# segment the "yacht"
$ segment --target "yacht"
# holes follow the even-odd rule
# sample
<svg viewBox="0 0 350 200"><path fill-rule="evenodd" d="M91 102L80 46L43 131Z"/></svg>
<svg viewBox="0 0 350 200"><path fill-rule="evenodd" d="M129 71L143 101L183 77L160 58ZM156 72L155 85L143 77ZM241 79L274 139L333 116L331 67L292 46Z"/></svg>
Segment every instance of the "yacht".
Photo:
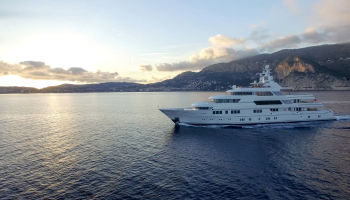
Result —
<svg viewBox="0 0 350 200"><path fill-rule="evenodd" d="M294 122L316 121L323 120L334 120L333 110L324 110L322 103L317 102L313 95L299 95L295 94L291 95L285 95L280 91L293 89L289 87L282 87L274 81L270 71L269 65L266 65L262 73L257 73L260 77L258 82L254 81L250 87L242 88L233 85L232 89L228 90L226 95L217 95L209 97L209 101L193 103L191 108L174 108L158 109L162 112L175 123L183 123L195 125L238 125L261 124L275 123Z"/></svg>

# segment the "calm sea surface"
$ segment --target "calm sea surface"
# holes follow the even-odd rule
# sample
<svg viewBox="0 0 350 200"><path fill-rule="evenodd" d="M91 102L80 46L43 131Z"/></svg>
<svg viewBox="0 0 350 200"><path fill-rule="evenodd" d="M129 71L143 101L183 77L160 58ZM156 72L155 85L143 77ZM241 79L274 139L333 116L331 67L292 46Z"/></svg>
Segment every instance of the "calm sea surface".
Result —
<svg viewBox="0 0 350 200"><path fill-rule="evenodd" d="M324 103L325 108L332 109L337 117L335 121L246 126L239 128L232 128L225 126L209 126L205 127L182 125L175 127L172 121L160 112L157 107L188 107L194 102L206 100L209 96L223 93L207 92L135 93L42 94L10 94L0 95L0 199L164 199L349 199L350 195L350 91L345 92L306 92L314 94L318 101Z"/></svg>

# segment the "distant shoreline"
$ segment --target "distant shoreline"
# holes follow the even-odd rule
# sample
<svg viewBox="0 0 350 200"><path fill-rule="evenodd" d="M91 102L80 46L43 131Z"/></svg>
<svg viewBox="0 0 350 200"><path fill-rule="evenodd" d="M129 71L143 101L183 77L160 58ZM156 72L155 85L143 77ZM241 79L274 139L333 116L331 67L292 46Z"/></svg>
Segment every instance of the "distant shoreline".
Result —
<svg viewBox="0 0 350 200"><path fill-rule="evenodd" d="M224 93L227 91L202 91L194 90L190 90L188 91L106 91L96 92L98 91L92 92L0 92L0 96L2 94L74 94L95 93L163 93L182 92L213 92ZM350 91L350 87L348 90L300 90L282 91L285 93L292 92L290 93L297 92L322 92L320 91L327 92L335 92L333 91L342 92L348 92Z"/></svg>

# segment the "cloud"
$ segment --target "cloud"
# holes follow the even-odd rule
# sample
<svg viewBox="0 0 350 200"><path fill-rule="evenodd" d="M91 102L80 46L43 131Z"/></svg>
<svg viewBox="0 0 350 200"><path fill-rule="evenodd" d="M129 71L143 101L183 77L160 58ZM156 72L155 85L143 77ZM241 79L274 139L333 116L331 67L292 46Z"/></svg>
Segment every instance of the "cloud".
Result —
<svg viewBox="0 0 350 200"><path fill-rule="evenodd" d="M24 66L23 70L26 71L30 71L37 70L35 71L42 70L46 70L50 68L51 67L47 65L46 66L44 62L32 61L26 61L18 63L23 66Z"/></svg>
<svg viewBox="0 0 350 200"><path fill-rule="evenodd" d="M264 30L255 30L249 35L248 40L251 40L257 43L261 43L266 40L272 37L270 36L272 35L270 35L266 33L268 31Z"/></svg>
<svg viewBox="0 0 350 200"><path fill-rule="evenodd" d="M160 82L166 80L173 78L169 75L170 76L166 76L162 78L151 77L151 79L147 81L150 83Z"/></svg>
<svg viewBox="0 0 350 200"><path fill-rule="evenodd" d="M219 34L209 38L209 42L213 45L209 47L201 49L199 53L193 55L186 60L177 62L169 62L152 65L145 65L139 68L142 71L146 71L150 69L155 69L158 71L175 71L196 70L200 70L209 65L222 62L227 62L250 56L256 55L262 52L272 52L286 48L297 48L301 46L329 43L333 43L346 42L350 41L350 12L347 11L350 6L350 0L322 0L313 4L313 9L307 13L308 18L313 18L312 25L300 33L288 35L276 38L276 35L268 34L266 30L259 30L259 27L263 26L267 23L263 23L250 26L254 29L247 38L232 38ZM285 0L283 3L289 10L295 14L300 14L301 10L298 7L297 0ZM249 42L253 42L258 47L255 49L245 48L242 46Z"/></svg>
<svg viewBox="0 0 350 200"><path fill-rule="evenodd" d="M296 14L300 13L300 10L298 9L296 0L285 0L284 2L283 0L283 4L293 13Z"/></svg>
<svg viewBox="0 0 350 200"><path fill-rule="evenodd" d="M267 23L266 22L262 22L258 24L250 24L249 27L253 29L260 28L266 25Z"/></svg>
<svg viewBox="0 0 350 200"><path fill-rule="evenodd" d="M322 22L322 25L329 26L340 26L349 25L350 23L350 11L349 13L350 1L348 0L323 0L321 1L316 3L313 10L315 14L314 14L316 18Z"/></svg>
<svg viewBox="0 0 350 200"><path fill-rule="evenodd" d="M193 55L186 60L177 62L167 63L162 63L153 65L140 65L139 68L140 71L145 72L155 69L162 72L169 71L177 71L196 70L200 70L209 65L221 62L227 62L249 56L256 55L259 53L256 49L244 48L236 49L232 48L245 44L247 39L243 38L237 39L219 34L209 38L209 42L213 45L207 48L201 49L199 53Z"/></svg>
<svg viewBox="0 0 350 200"><path fill-rule="evenodd" d="M257 55L258 51L255 49L249 49L247 48L239 50L236 50L232 48L218 47L210 47L201 50L199 54L195 54L185 61L169 63L164 63L156 65L155 68L159 71L178 71L195 70L199 70L209 65L222 62L227 62L250 56Z"/></svg>
<svg viewBox="0 0 350 200"><path fill-rule="evenodd" d="M312 27L308 27L301 35L301 37L303 41L311 44L316 44L324 41L329 40L329 36L327 32L325 31L318 30Z"/></svg>
<svg viewBox="0 0 350 200"><path fill-rule="evenodd" d="M84 72L88 72L84 69L79 67L72 67L67 70L67 71L75 75L80 75L86 73Z"/></svg>
<svg viewBox="0 0 350 200"><path fill-rule="evenodd" d="M350 41L350 12L347 10L350 6L350 1L346 0L339 0L335 1L331 0L323 0L316 3L313 11L315 24L318 24L317 31L323 36L323 41L328 42L346 42Z"/></svg>
<svg viewBox="0 0 350 200"><path fill-rule="evenodd" d="M66 70L62 68L52 68L48 65L43 62L31 61L26 61L16 64L0 61L0 76L11 75L17 75L23 78L37 80L53 80L64 81L83 82L87 83L106 82L122 82L120 81L129 82L146 82L146 80L141 80L135 79L128 77L120 77L118 73L104 72L99 70L95 72L88 71L82 68L78 67L72 67Z"/></svg>
<svg viewBox="0 0 350 200"><path fill-rule="evenodd" d="M228 47L240 45L245 43L245 39L229 38L231 37L225 36L219 34L217 35L209 38L209 42L210 42L215 46L221 46Z"/></svg>
<svg viewBox="0 0 350 200"><path fill-rule="evenodd" d="M298 35L288 35L290 36L281 37L275 40L264 43L261 46L260 44L260 49L263 51L270 51L268 52L274 51L278 49L287 48L294 48L303 41L301 39Z"/></svg>
<svg viewBox="0 0 350 200"><path fill-rule="evenodd" d="M145 72L152 71L153 67L150 65L140 65L139 68L140 71Z"/></svg>
<svg viewBox="0 0 350 200"><path fill-rule="evenodd" d="M298 34L290 35L282 37L266 42L260 44L259 49L261 51L265 51L270 52L285 48L297 48L301 44L307 45L308 44L337 43L346 42L350 41L350 12L347 11L350 6L350 1L346 0L322 0L316 3L315 3L312 10L309 14L312 21L313 26L308 28L303 32ZM269 38L273 38L272 36L264 35L260 35L260 32L252 32L249 38L250 39L258 43ZM296 0L285 0L283 3L294 13L299 13L300 11L297 6Z"/></svg>

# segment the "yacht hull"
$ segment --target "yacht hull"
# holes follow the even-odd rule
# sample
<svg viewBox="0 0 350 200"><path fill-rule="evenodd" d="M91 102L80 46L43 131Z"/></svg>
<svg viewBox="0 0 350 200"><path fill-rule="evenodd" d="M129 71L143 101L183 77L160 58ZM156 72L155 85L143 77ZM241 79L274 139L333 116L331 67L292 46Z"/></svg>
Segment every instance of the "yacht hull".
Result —
<svg viewBox="0 0 350 200"><path fill-rule="evenodd" d="M243 125L262 124L281 123L300 122L315 121L336 120L331 110L310 111L292 112L281 112L261 113L252 115L242 114L214 114L210 111L194 110L190 109L172 108L167 109L158 109L163 113L175 123L183 123L195 125Z"/></svg>

